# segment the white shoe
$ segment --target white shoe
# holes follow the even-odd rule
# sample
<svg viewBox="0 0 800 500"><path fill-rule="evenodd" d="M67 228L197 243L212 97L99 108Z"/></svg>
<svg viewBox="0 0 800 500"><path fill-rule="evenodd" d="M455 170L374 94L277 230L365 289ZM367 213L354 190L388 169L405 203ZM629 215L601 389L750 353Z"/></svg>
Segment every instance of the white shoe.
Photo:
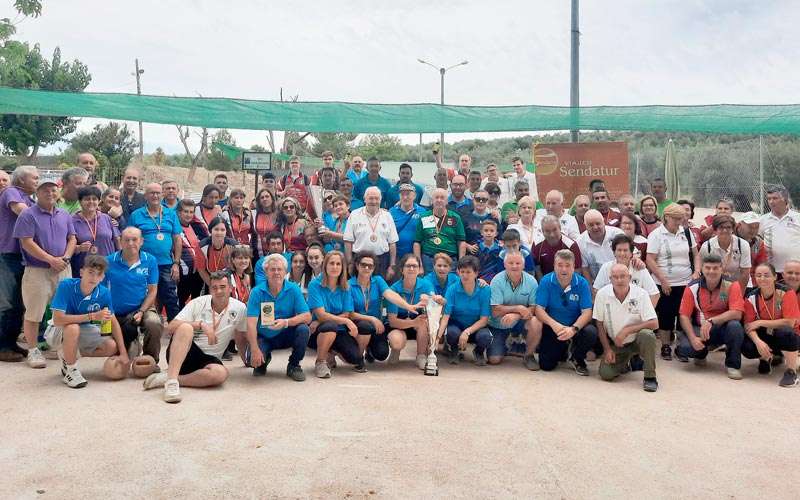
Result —
<svg viewBox="0 0 800 500"><path fill-rule="evenodd" d="M735 380L740 380L743 378L740 370L735 368L727 367L727 370L726 368L728 378Z"/></svg>
<svg viewBox="0 0 800 500"><path fill-rule="evenodd" d="M28 351L27 359L27 363L29 367L39 369L46 367L46 362L45 358L40 350L36 346Z"/></svg>
<svg viewBox="0 0 800 500"><path fill-rule="evenodd" d="M390 364L395 364L399 363L401 351L390 348L390 354L388 358L387 359L387 363Z"/></svg>
<svg viewBox="0 0 800 500"><path fill-rule="evenodd" d="M416 359L416 364L418 368L418 369L423 370L425 369L427 362L427 355L423 354L417 354Z"/></svg>
<svg viewBox="0 0 800 500"><path fill-rule="evenodd" d="M72 369L68 368L65 373L62 380L68 387L73 388L81 388L85 387L88 383L77 368L73 367Z"/></svg>
<svg viewBox="0 0 800 500"><path fill-rule="evenodd" d="M164 401L170 403L177 403L181 401L181 397L179 384L176 379L172 379L166 381L164 385Z"/></svg>
<svg viewBox="0 0 800 500"><path fill-rule="evenodd" d="M58 351L63 343L63 328L60 328L49 324L44 334L44 338L50 349L54 351Z"/></svg>
<svg viewBox="0 0 800 500"><path fill-rule="evenodd" d="M164 387L167 381L167 374L162 372L163 373L153 373L148 376L143 382L143 390L148 390L161 387Z"/></svg>
<svg viewBox="0 0 800 500"><path fill-rule="evenodd" d="M317 361L315 364L315 373L316 377L321 378L331 378L331 372L329 367L326 361Z"/></svg>

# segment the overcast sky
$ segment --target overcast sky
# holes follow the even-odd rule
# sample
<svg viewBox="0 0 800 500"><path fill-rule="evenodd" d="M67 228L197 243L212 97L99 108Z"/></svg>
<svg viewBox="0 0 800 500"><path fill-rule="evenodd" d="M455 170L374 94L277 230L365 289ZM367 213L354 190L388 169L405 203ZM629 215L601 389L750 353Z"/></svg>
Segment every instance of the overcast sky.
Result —
<svg viewBox="0 0 800 500"><path fill-rule="evenodd" d="M44 0L43 16L20 23L17 38L40 43L47 56L59 45L65 60L77 58L89 66L93 79L88 91L135 92L134 58L138 57L145 72L142 78L143 94L278 99L281 86L285 96L299 94L301 100L389 103L439 102L439 75L433 68L417 63L417 57L445 67L466 59L470 63L446 75L446 102L455 105L569 105L570 0L505 1L405 1L401 2L355 1L157 1ZM581 105L610 105L740 103L796 103L800 68L796 61L800 48L800 1L684 0L680 1L586 0L581 2ZM144 124L146 152L160 146L169 152L182 152L174 127ZM265 144L263 132L233 131L239 145ZM91 128L98 120L82 120L81 129ZM402 136L405 142L417 142L417 136ZM10 14L13 1L1 0ZM448 135L448 141L474 135Z"/></svg>

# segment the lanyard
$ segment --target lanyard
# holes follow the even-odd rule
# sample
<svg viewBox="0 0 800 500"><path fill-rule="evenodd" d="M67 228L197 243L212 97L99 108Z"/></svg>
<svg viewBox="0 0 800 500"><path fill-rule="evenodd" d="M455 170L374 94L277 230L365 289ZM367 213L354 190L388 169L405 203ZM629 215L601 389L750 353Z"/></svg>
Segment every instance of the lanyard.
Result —
<svg viewBox="0 0 800 500"><path fill-rule="evenodd" d="M217 271L221 269L220 265L222 264L225 258L226 250L227 246L223 242L223 246L219 249L215 248L212 243L210 243L208 252L208 256L209 264L211 263L212 253L213 250L213 257L214 269L208 268L209 272Z"/></svg>
<svg viewBox="0 0 800 500"><path fill-rule="evenodd" d="M216 314L213 309L213 306L211 306L212 320L212 324L213 330L216 335L217 329L229 307L226 305L222 312L219 313L219 315L214 315Z"/></svg>
<svg viewBox="0 0 800 500"><path fill-rule="evenodd" d="M237 299L241 301L246 303L249 297L250 291L249 280L244 279L248 276L244 275L240 278L238 274L234 273L234 279L236 287L236 291Z"/></svg>
<svg viewBox="0 0 800 500"><path fill-rule="evenodd" d="M161 233L161 227L163 220L163 209L161 205L159 205L159 219L157 223L154 216L150 215L150 213L149 208L145 210L148 216L153 222L156 226L157 228L157 232Z"/></svg>
<svg viewBox="0 0 800 500"><path fill-rule="evenodd" d="M93 227L85 217L81 213L80 215L81 219L85 222L89 230L91 236L91 240L94 245L97 237L97 228L99 216L96 212L93 222L94 222Z"/></svg>
<svg viewBox="0 0 800 500"><path fill-rule="evenodd" d="M771 299L772 305L772 310L769 309L766 301L759 291L758 297L761 299L764 310L769 316L769 320L774 320L776 312L776 299L775 294L773 291L772 301Z"/></svg>

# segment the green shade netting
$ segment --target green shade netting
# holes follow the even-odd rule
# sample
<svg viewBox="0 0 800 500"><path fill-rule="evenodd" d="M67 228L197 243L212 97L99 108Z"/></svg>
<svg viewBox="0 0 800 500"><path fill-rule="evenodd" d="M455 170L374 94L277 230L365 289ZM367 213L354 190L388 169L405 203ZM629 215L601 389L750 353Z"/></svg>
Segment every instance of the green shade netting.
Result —
<svg viewBox="0 0 800 500"><path fill-rule="evenodd" d="M800 105L733 105L727 104L692 106L604 106L576 108L545 106L463 106L427 104L369 104L334 102L280 102L222 98L143 96L129 94L60 92L0 87L0 113L11 114L87 117L216 128L316 132L399 133L435 133L566 130L572 129L593 130L673 131L742 134L800 134Z"/></svg>

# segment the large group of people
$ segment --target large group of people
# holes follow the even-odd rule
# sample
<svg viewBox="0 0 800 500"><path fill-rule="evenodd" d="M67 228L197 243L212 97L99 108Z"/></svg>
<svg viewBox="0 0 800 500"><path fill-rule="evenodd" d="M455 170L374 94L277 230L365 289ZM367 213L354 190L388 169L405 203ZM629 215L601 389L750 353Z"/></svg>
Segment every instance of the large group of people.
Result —
<svg viewBox="0 0 800 500"><path fill-rule="evenodd" d="M128 168L118 189L96 180L97 160L86 152L58 181L42 180L35 166L18 166L0 186L0 225L7 235L0 243L0 361L26 361L31 368L44 368L55 353L65 385L76 389L88 384L78 368L80 356L105 356L104 373L115 380L131 372L145 378L144 389L163 388L166 402L180 402L180 387L219 386L229 377L224 362L237 355L255 376L265 376L275 350L290 349L286 376L297 382L307 378L301 364L308 348L316 352L313 374L328 379L341 362L362 373L375 363L398 364L408 340L416 340L415 366L425 370L431 347L441 353L441 363L456 365L469 358L478 366L501 364L508 356L519 356L527 370L552 371L565 362L580 376L590 376L588 361L599 359L598 375L607 382L630 372L643 371L643 390L657 391L656 358L705 365L708 352L724 349L726 375L741 380L742 357L755 360L762 375L785 363L780 386L795 387L800 331L800 214L790 209L788 192L778 185L767 189L768 214L745 213L737 223L730 200L721 199L704 224L695 224L693 202L668 200L663 179L652 180L651 193L637 200L628 193L614 199L599 178L569 206L561 192L552 190L540 201L536 180L521 158L513 158L513 172L503 175L495 164L476 170L469 155L461 155L454 169L439 163L432 188L414 182L412 165L402 164L396 183L382 176L380 160L355 156L337 169L332 153L326 151L320 171L304 175L299 157L290 158L288 174L278 177L268 171L251 203L243 189L230 186L224 173L204 188L198 203L182 196L175 180L144 184L139 169ZM427 314L433 301L443 306L438 323ZM170 338L162 364L162 337ZM17 342L22 332L27 349Z"/></svg>

